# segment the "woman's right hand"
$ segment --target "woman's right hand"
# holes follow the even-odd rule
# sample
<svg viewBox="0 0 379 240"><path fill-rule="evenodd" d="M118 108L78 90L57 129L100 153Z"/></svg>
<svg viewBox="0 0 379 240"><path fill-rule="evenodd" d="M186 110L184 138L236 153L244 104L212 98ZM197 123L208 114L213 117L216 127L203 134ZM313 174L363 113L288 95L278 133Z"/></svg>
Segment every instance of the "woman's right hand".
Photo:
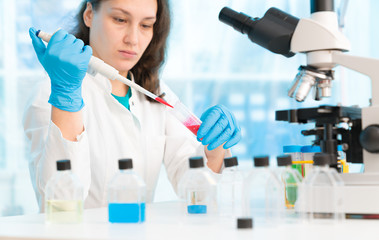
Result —
<svg viewBox="0 0 379 240"><path fill-rule="evenodd" d="M89 61L92 55L92 48L87 45L85 47L82 40L76 38L72 35L63 30L57 31L51 38L47 46L47 48L42 41L36 34L36 28L30 28L29 32L34 49L40 62L48 74L51 80L51 94L49 99L49 103L62 110L72 112L78 112L83 108L84 104L82 97L81 88L82 82L88 68Z"/></svg>

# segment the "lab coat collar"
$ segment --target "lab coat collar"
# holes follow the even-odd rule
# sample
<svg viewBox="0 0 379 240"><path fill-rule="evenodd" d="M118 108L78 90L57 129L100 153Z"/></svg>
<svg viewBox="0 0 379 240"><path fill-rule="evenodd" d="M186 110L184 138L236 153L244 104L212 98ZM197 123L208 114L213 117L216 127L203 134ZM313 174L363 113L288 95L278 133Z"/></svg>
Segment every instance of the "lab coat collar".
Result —
<svg viewBox="0 0 379 240"><path fill-rule="evenodd" d="M136 122L139 127L141 127L141 123L142 111L141 106L142 108L141 98L145 98L145 96L133 88L131 88L131 96L129 100L130 106L130 111L134 117L134 121ZM100 85L98 86L111 96L112 89L112 85L109 79L98 73L98 74L95 75L94 80ZM129 72L131 77L131 81L135 82L134 76L132 72ZM115 101L117 101L116 98Z"/></svg>

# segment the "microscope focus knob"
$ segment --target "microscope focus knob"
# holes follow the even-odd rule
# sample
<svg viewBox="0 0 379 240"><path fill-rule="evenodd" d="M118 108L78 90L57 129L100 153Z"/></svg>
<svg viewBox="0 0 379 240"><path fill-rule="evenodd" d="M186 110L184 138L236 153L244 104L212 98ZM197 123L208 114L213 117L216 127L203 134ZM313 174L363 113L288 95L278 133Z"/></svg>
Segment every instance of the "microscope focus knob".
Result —
<svg viewBox="0 0 379 240"><path fill-rule="evenodd" d="M360 137L361 138L359 138L361 146L366 150L371 153L379 153L379 125L371 125L367 127L361 132Z"/></svg>

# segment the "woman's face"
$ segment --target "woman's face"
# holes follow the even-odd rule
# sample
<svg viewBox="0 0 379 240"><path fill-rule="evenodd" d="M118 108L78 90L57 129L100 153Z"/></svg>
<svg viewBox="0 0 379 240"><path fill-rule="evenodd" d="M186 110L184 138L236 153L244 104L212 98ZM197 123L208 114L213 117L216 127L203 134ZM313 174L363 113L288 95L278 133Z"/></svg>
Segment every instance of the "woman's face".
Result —
<svg viewBox="0 0 379 240"><path fill-rule="evenodd" d="M102 1L98 9L94 11L88 2L87 8L83 15L85 23L90 29L90 46L92 47L94 56L98 57L115 68L124 75L132 68L136 65L151 41L153 36L153 26L156 20L157 6L157 0L108 0Z"/></svg>

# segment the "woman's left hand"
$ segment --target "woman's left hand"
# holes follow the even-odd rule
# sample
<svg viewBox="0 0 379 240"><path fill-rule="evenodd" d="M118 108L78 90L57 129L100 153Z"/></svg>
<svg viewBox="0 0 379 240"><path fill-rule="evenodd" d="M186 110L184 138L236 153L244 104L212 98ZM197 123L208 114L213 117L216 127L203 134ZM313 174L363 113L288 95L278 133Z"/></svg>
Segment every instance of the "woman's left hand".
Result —
<svg viewBox="0 0 379 240"><path fill-rule="evenodd" d="M234 116L225 106L221 105L217 105L210 108L203 113L201 117L202 124L201 124L197 134L197 139L204 145L208 145L208 150L211 151L223 144L223 148L227 149L233 146L239 142L241 138L241 130Z"/></svg>

